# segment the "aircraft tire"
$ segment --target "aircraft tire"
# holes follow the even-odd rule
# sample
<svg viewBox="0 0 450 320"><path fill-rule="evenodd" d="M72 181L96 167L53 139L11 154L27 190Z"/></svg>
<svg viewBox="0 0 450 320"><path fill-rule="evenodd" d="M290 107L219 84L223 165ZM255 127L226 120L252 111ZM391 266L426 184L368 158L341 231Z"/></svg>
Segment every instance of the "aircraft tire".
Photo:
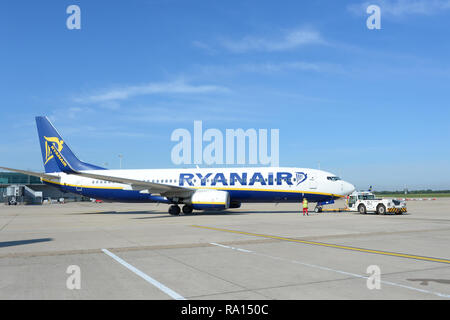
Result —
<svg viewBox="0 0 450 320"><path fill-rule="evenodd" d="M184 205L182 209L183 213L186 214L192 214L193 210L192 206L188 205Z"/></svg>
<svg viewBox="0 0 450 320"><path fill-rule="evenodd" d="M169 207L169 214L176 216L178 216L179 215L181 211L179 206L177 205L173 205Z"/></svg>

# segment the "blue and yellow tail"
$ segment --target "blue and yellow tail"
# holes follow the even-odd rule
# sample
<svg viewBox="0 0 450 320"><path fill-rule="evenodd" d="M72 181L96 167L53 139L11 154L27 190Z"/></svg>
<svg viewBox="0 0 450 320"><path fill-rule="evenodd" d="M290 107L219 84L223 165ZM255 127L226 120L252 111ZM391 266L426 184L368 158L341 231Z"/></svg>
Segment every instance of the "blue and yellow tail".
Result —
<svg viewBox="0 0 450 320"><path fill-rule="evenodd" d="M41 116L36 117L36 122L39 138L43 159L45 170L46 173L61 172L60 168L54 157L54 152L52 152L52 145L61 154L63 155L66 160L74 170L80 171L85 170L104 170L104 168L83 162L78 159L48 119L47 117Z"/></svg>

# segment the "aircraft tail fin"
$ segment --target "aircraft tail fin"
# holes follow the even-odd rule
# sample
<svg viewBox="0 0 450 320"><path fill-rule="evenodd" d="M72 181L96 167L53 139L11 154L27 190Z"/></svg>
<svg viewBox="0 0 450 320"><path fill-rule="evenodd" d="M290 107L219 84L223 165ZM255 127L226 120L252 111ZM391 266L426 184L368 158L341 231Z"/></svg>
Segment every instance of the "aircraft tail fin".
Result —
<svg viewBox="0 0 450 320"><path fill-rule="evenodd" d="M47 117L41 116L36 117L36 122L43 160L46 173L61 172L60 165L55 158L58 154L62 155L64 159L73 169L78 171L87 170L104 170L104 168L83 162L78 159L58 132L48 119Z"/></svg>

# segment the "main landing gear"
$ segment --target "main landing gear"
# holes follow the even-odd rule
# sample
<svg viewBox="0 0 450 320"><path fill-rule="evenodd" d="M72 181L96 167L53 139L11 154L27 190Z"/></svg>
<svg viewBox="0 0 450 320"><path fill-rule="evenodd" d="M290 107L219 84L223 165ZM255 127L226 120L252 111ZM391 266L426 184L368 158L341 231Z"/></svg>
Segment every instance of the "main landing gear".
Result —
<svg viewBox="0 0 450 320"><path fill-rule="evenodd" d="M169 214L170 214L175 216L180 214L181 210L179 206L177 205L171 205L169 208Z"/></svg>
<svg viewBox="0 0 450 320"><path fill-rule="evenodd" d="M190 205L186 205L188 204L184 205L182 210L184 214L192 214L193 210L192 206Z"/></svg>
<svg viewBox="0 0 450 320"><path fill-rule="evenodd" d="M168 213L175 216L180 215L181 211L180 207L177 205L170 205ZM192 214L193 210L192 206L187 204L183 206L182 210L183 214Z"/></svg>

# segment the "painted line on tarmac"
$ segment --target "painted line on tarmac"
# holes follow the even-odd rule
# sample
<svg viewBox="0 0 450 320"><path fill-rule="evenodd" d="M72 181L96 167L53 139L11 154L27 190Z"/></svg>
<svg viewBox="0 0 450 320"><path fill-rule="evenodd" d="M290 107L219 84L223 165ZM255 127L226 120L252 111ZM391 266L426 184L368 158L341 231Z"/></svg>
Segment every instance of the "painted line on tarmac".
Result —
<svg viewBox="0 0 450 320"><path fill-rule="evenodd" d="M245 235L266 238L279 240L284 241L293 242L326 247L335 248L353 251L391 256L410 259L432 262L436 262L441 263L450 264L450 260L446 259L429 257L407 254L384 251L368 249L346 246L326 243L304 240L302 240L284 237L261 234L247 232L213 227L194 225L192 227L225 232Z"/></svg>
<svg viewBox="0 0 450 320"><path fill-rule="evenodd" d="M103 252L124 266L134 273L142 278L162 291L171 297L176 300L186 300L185 298L176 292L162 284L156 280L146 274L125 261L112 253L106 249L102 249Z"/></svg>
<svg viewBox="0 0 450 320"><path fill-rule="evenodd" d="M215 243L211 243L211 244L225 248L231 249L256 255L281 261L288 262L305 266L326 271L329 271L357 278L366 279L370 277L357 274L339 270L326 267L303 262L296 260L292 260L265 254L239 248L231 247ZM450 298L450 295L417 288L388 281L380 280L380 283L388 285L393 286L399 287L423 293L430 294L445 298Z"/></svg>
<svg viewBox="0 0 450 320"><path fill-rule="evenodd" d="M230 249L240 251L240 252L253 253L252 251L247 250L239 248L228 246L212 242L210 244L212 245L219 246L221 247Z"/></svg>

